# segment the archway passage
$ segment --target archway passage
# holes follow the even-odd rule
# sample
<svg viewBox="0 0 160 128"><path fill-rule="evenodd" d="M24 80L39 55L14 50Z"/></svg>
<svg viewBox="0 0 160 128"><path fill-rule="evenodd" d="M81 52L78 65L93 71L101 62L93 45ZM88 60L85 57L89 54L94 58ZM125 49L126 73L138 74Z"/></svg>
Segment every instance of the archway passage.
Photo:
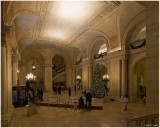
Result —
<svg viewBox="0 0 160 128"><path fill-rule="evenodd" d="M133 92L132 93L133 97L133 101L136 102L144 102L144 97L146 97L146 58L144 58L140 60L135 64L132 74L132 84L133 84L132 88Z"/></svg>
<svg viewBox="0 0 160 128"><path fill-rule="evenodd" d="M57 88L60 86L62 90L66 89L66 63L63 57L59 55L55 55L52 60L52 80L53 86L52 85L53 90L55 86Z"/></svg>

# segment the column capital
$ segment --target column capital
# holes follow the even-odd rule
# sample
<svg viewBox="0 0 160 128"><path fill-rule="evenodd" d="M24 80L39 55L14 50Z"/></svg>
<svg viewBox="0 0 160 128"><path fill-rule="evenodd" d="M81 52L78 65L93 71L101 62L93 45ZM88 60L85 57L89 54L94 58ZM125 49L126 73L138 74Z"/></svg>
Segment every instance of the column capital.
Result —
<svg viewBox="0 0 160 128"><path fill-rule="evenodd" d="M12 61L16 62L17 61L18 62L19 53L13 53L12 56Z"/></svg>
<svg viewBox="0 0 160 128"><path fill-rule="evenodd" d="M7 26L3 24L5 23L2 22L1 29L2 30L1 33L9 33L11 26Z"/></svg>
<svg viewBox="0 0 160 128"><path fill-rule="evenodd" d="M5 34L3 33L1 33L1 47L6 47L7 45L7 41L5 39Z"/></svg>

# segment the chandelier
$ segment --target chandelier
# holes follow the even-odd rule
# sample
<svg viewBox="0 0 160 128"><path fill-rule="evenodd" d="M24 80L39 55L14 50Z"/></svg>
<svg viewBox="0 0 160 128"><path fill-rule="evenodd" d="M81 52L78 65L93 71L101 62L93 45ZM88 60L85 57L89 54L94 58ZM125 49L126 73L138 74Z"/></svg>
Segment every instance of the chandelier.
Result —
<svg viewBox="0 0 160 128"><path fill-rule="evenodd" d="M33 73L29 73L28 75L27 73L26 80L29 81L33 81L34 80L35 82L36 78L36 75L35 77Z"/></svg>

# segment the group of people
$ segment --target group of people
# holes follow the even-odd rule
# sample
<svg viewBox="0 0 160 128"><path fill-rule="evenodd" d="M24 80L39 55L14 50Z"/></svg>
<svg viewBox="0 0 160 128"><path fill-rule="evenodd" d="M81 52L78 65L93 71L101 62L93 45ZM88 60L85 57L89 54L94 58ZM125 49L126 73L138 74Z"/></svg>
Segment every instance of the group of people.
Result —
<svg viewBox="0 0 160 128"><path fill-rule="evenodd" d="M57 94L57 90L58 92L59 95L61 95L61 86L58 86L58 89L55 85L53 88L54 94Z"/></svg>
<svg viewBox="0 0 160 128"><path fill-rule="evenodd" d="M43 89L37 89L37 94L38 100L39 98L42 102L43 100Z"/></svg>
<svg viewBox="0 0 160 128"><path fill-rule="evenodd" d="M78 100L79 108L80 109L82 109L87 108L85 109L90 111L91 109L92 96L88 91L88 94L87 92L85 96L86 100L86 103L84 105L84 100L81 95L80 99Z"/></svg>

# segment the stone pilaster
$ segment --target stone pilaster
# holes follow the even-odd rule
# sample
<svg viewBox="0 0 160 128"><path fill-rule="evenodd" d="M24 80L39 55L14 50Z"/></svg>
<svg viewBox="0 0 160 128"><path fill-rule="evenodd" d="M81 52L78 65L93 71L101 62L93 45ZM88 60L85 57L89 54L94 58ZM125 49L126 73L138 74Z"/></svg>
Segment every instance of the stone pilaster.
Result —
<svg viewBox="0 0 160 128"><path fill-rule="evenodd" d="M72 70L72 79L73 83L72 81L74 87L76 84L76 69L74 67Z"/></svg>
<svg viewBox="0 0 160 128"><path fill-rule="evenodd" d="M19 54L17 53L13 53L12 56L12 60L13 74L13 86L16 86L17 84L17 76L18 64L18 60Z"/></svg>
<svg viewBox="0 0 160 128"><path fill-rule="evenodd" d="M44 67L44 83L45 91L52 92L52 65L50 64L45 64Z"/></svg>
<svg viewBox="0 0 160 128"><path fill-rule="evenodd" d="M89 90L89 65L87 61L85 61L84 63L83 61L82 68L82 86L83 90Z"/></svg>
<svg viewBox="0 0 160 128"><path fill-rule="evenodd" d="M121 98L123 98L127 93L127 68L128 60L127 59L123 59L122 62L122 93Z"/></svg>
<svg viewBox="0 0 160 128"><path fill-rule="evenodd" d="M20 81L19 79L20 83L19 81L20 85L21 86L27 85L26 84L26 74L27 76L26 64L23 63L20 67L20 73L19 71L20 76L19 74L20 78L19 77Z"/></svg>
<svg viewBox="0 0 160 128"><path fill-rule="evenodd" d="M9 33L9 29L11 29L7 26L3 26L5 25L2 22L1 41L1 101L2 99L1 104L1 125L2 127L7 126L8 126L9 123L14 109L12 105L12 86L11 82L12 84L11 71L12 73L11 68L11 51L10 46L6 44L5 36L8 31Z"/></svg>
<svg viewBox="0 0 160 128"><path fill-rule="evenodd" d="M93 75L93 65L91 63L89 66L89 89L90 89L92 81Z"/></svg>
<svg viewBox="0 0 160 128"><path fill-rule="evenodd" d="M72 81L73 77L72 76L72 68L70 67L66 67L66 86L68 89L69 85L72 89L74 85Z"/></svg>
<svg viewBox="0 0 160 128"><path fill-rule="evenodd" d="M2 115L3 115L7 114L8 110L7 109L7 102L5 101L9 101L7 99L8 88L7 87L7 72L6 68L7 70L6 66L7 62L6 64L6 42L4 41L2 42L0 43L2 43L1 48L1 101L2 99L1 105L1 109Z"/></svg>
<svg viewBox="0 0 160 128"><path fill-rule="evenodd" d="M148 114L155 114L159 113L159 2L157 1L153 1L155 2L146 2L146 18L147 16L146 23L146 43L147 41L146 48L146 75L147 79L146 84L146 102L147 110Z"/></svg>

